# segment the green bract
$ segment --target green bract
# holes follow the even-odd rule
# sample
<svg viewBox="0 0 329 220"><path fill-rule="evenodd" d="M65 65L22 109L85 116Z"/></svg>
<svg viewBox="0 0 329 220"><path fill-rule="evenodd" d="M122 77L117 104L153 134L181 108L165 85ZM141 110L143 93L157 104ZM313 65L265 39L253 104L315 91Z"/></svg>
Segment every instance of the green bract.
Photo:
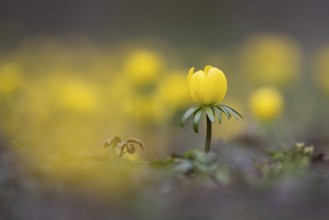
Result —
<svg viewBox="0 0 329 220"><path fill-rule="evenodd" d="M183 116L180 122L180 126L183 127L187 120L192 116L193 120L193 127L195 132L198 133L198 129L200 120L203 113L205 113L207 118L213 123L215 123L215 119L217 116L218 122L220 125L222 121L222 114L223 114L229 119L233 116L236 120L243 119L243 116L231 107L224 105L207 105L205 106L194 106L188 109Z"/></svg>

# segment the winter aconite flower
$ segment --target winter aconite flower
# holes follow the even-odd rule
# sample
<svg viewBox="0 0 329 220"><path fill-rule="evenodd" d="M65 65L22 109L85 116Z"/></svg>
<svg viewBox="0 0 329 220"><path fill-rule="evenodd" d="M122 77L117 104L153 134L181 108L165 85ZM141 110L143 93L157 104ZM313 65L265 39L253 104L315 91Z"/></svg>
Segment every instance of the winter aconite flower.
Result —
<svg viewBox="0 0 329 220"><path fill-rule="evenodd" d="M139 86L144 86L154 82L158 77L162 69L163 65L163 61L160 55L159 55L155 52L147 50L139 50L130 54L126 59L124 65L124 70L127 75L129 79L134 85Z"/></svg>
<svg viewBox="0 0 329 220"><path fill-rule="evenodd" d="M217 118L220 125L223 118L222 113L229 119L233 117L238 120L242 118L242 115L232 108L225 105L219 104L224 98L226 94L227 88L227 81L225 76L223 72L217 68L208 65L202 70L195 72L193 67L189 71L187 79L187 85L189 93L192 99L197 105L190 108L186 111L181 120L180 125L182 128L189 117L193 117L193 127L195 132L197 133L200 120L204 113L206 117L207 126L205 146L204 149L207 154L210 150L211 146L212 123L215 123L215 119Z"/></svg>
<svg viewBox="0 0 329 220"><path fill-rule="evenodd" d="M210 105L220 103L224 98L226 94L227 88L227 81L225 76L223 72L217 68L207 65L204 70L200 70L194 73L194 68L190 68L188 76L187 81L188 90L191 97L194 102L199 105Z"/></svg>
<svg viewBox="0 0 329 220"><path fill-rule="evenodd" d="M254 92L251 96L250 101L250 108L252 113L255 117L257 119L264 122L269 121L271 121L277 119L280 115L282 111L283 107L283 98L279 91L276 88L272 87L262 87Z"/></svg>

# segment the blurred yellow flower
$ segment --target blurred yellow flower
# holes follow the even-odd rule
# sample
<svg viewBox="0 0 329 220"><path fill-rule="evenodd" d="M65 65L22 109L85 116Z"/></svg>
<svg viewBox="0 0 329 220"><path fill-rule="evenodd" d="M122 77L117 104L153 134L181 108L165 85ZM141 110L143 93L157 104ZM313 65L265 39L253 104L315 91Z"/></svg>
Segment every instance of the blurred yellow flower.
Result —
<svg viewBox="0 0 329 220"><path fill-rule="evenodd" d="M48 76L44 81L39 82L46 88L44 92L48 94L47 95L51 106L57 109L62 110L73 113L95 113L99 107L101 103L101 99L100 94L97 88L93 84L88 82L81 78L69 76L60 75L60 73L56 73L59 75Z"/></svg>
<svg viewBox="0 0 329 220"><path fill-rule="evenodd" d="M329 45L324 47L316 54L314 62L314 68L313 66L314 71L314 75L316 83L319 85L322 90L328 94L329 94Z"/></svg>
<svg viewBox="0 0 329 220"><path fill-rule="evenodd" d="M155 81L159 75L163 66L163 62L160 56L156 53L152 51L144 50L140 50L134 52L127 57L124 64L124 71L127 75L130 81L134 84L138 86L148 85L149 84Z"/></svg>
<svg viewBox="0 0 329 220"><path fill-rule="evenodd" d="M297 75L300 70L301 62L301 52L299 47L295 41L287 36L271 35L263 35L259 36L255 36L248 40L242 52L243 60L242 71L253 79L262 83L269 83L275 85L282 85L292 81Z"/></svg>
<svg viewBox="0 0 329 220"><path fill-rule="evenodd" d="M81 113L86 113L95 112L99 107L99 95L94 87L90 84L86 82L79 80L68 80L63 83L57 92L57 100L59 105L65 109L70 110L74 112Z"/></svg>
<svg viewBox="0 0 329 220"><path fill-rule="evenodd" d="M126 97L125 96L126 101L123 106L126 113L131 117L140 125L145 125L154 124L162 122L166 117L167 114L165 109L161 106L160 100L156 99L156 97L149 95L141 95L131 94L130 96Z"/></svg>
<svg viewBox="0 0 329 220"><path fill-rule="evenodd" d="M267 121L271 121L277 119L280 115L282 113L284 101L282 96L278 90L276 88L272 87L264 87L257 89L251 96L249 101L250 109L252 113L258 120L266 122Z"/></svg>
<svg viewBox="0 0 329 220"><path fill-rule="evenodd" d="M186 88L186 80L185 76L181 73L179 72L175 72L177 73L172 73L165 76L162 80L158 90L157 94L159 98L162 102L165 105L166 109L175 110L181 109L188 106L189 102L189 98L188 92Z"/></svg>
<svg viewBox="0 0 329 220"><path fill-rule="evenodd" d="M204 70L200 70L194 73L194 68L190 69L188 74L187 83L188 91L193 101L199 105L208 105L220 103L224 98L226 94L227 88L227 81L225 76L223 72L217 68L207 65L209 66L205 66Z"/></svg>
<svg viewBox="0 0 329 220"><path fill-rule="evenodd" d="M22 73L22 71L19 65L15 63L7 63L3 65L0 65L0 94L10 94L13 92L17 91L23 85L24 81Z"/></svg>

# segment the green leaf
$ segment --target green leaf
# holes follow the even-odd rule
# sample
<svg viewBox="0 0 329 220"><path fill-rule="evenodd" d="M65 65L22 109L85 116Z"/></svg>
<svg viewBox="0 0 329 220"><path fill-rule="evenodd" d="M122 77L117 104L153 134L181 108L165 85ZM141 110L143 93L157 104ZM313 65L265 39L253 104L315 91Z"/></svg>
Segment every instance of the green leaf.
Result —
<svg viewBox="0 0 329 220"><path fill-rule="evenodd" d="M144 150L144 143L140 140L133 138L129 138L126 142L130 144L137 144L142 150L143 152Z"/></svg>
<svg viewBox="0 0 329 220"><path fill-rule="evenodd" d="M130 154L134 154L135 152L135 146L132 144L128 144L127 147L127 152Z"/></svg>
<svg viewBox="0 0 329 220"><path fill-rule="evenodd" d="M229 112L222 106L217 106L219 110L220 110L225 114L228 119L230 119L231 116Z"/></svg>
<svg viewBox="0 0 329 220"><path fill-rule="evenodd" d="M195 162L199 162L204 164L214 160L214 154L210 153L205 153L204 151L196 150L192 150L190 151L189 151L184 154L185 158Z"/></svg>
<svg viewBox="0 0 329 220"><path fill-rule="evenodd" d="M123 151L128 148L128 144L127 143L123 143L121 147L120 154L121 157L125 152Z"/></svg>
<svg viewBox="0 0 329 220"><path fill-rule="evenodd" d="M199 122L201 118L202 114L204 110L204 108L200 108L199 111L198 109L194 116L193 123L193 127L195 132L198 133L198 130Z"/></svg>
<svg viewBox="0 0 329 220"><path fill-rule="evenodd" d="M230 112L233 112L237 115L242 119L243 119L243 117L239 112L232 108L228 106L224 106L228 109L232 111Z"/></svg>
<svg viewBox="0 0 329 220"><path fill-rule="evenodd" d="M112 138L110 138L104 141L103 146L104 148L111 147L116 147L121 141L120 137L116 136Z"/></svg>
<svg viewBox="0 0 329 220"><path fill-rule="evenodd" d="M221 124L222 120L222 118L221 111L217 108L214 106L212 107L217 116L219 124Z"/></svg>
<svg viewBox="0 0 329 220"><path fill-rule="evenodd" d="M177 163L173 166L173 170L180 173L185 173L191 170L193 170L193 163L191 161L187 160L183 160L181 161L178 163Z"/></svg>
<svg viewBox="0 0 329 220"><path fill-rule="evenodd" d="M210 108L209 106L205 108L206 114L208 118L209 118L212 123L216 122L215 121L215 116L213 111L211 107Z"/></svg>
<svg viewBox="0 0 329 220"><path fill-rule="evenodd" d="M176 163L175 159L171 158L167 158L169 159L161 160L151 160L150 162L150 166L154 168L167 168L172 166L176 164Z"/></svg>
<svg viewBox="0 0 329 220"><path fill-rule="evenodd" d="M240 120L239 119L240 116L233 111L228 107L225 106L221 108L225 108L236 120Z"/></svg>
<svg viewBox="0 0 329 220"><path fill-rule="evenodd" d="M189 108L185 113L182 118L179 125L181 126L179 127L183 127L188 118L199 109L202 108L198 106L194 106L194 107Z"/></svg>

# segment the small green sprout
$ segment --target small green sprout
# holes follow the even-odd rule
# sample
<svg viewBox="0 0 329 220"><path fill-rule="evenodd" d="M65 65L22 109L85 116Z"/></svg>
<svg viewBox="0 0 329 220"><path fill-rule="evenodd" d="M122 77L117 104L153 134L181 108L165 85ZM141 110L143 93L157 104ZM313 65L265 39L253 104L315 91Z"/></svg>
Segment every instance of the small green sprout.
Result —
<svg viewBox="0 0 329 220"><path fill-rule="evenodd" d="M313 145L308 146L303 143L299 142L294 145L290 148L277 150L273 150L269 151L268 155L268 159L258 164L257 166L263 175L266 179L270 179L274 177L278 177L283 176L288 173L291 174L298 174L308 168L311 163L314 156L315 156L314 149Z"/></svg>
<svg viewBox="0 0 329 220"><path fill-rule="evenodd" d="M114 151L117 149L120 151L118 157L122 157L125 153L132 154L134 154L136 151L136 146L140 147L141 150L144 151L144 144L141 140L134 138L130 138L125 141L122 141L120 137L116 136L115 136L104 141L103 146L105 148L111 147Z"/></svg>

